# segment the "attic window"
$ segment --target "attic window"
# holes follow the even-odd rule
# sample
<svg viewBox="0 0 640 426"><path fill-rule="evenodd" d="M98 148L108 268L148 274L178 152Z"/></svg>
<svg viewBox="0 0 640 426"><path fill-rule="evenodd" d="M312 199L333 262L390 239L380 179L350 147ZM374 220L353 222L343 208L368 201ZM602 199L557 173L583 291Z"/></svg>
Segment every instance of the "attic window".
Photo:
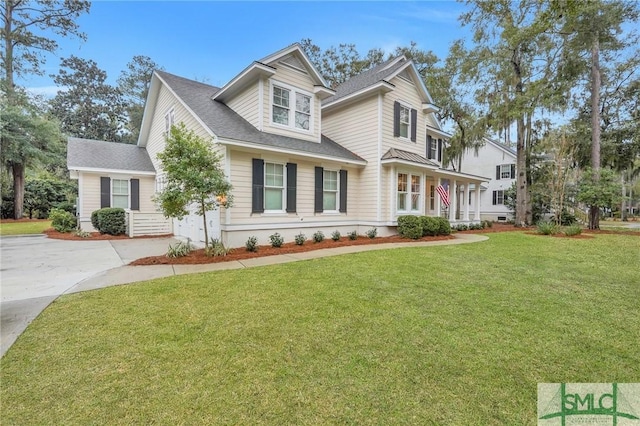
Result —
<svg viewBox="0 0 640 426"><path fill-rule="evenodd" d="M410 119L410 109L402 105L400 107L400 136L407 138L409 137Z"/></svg>
<svg viewBox="0 0 640 426"><path fill-rule="evenodd" d="M169 134L171 127L171 125L172 127L175 121L175 115L174 108L172 107L166 112L165 117L165 132Z"/></svg>
<svg viewBox="0 0 640 426"><path fill-rule="evenodd" d="M295 89L273 84L272 87L272 123L282 126L285 126L304 131L309 131L311 127L312 105L312 95L303 92Z"/></svg>

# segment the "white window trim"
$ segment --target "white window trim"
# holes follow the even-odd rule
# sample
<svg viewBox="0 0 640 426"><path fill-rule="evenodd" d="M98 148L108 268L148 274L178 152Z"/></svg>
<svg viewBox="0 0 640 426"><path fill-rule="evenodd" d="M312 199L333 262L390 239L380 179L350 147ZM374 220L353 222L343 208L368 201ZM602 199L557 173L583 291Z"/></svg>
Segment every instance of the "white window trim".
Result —
<svg viewBox="0 0 640 426"><path fill-rule="evenodd" d="M110 182L110 203L111 207L114 207L114 189L113 185L115 180L122 181L127 181L127 207L123 208L128 211L131 207L131 182L130 178L111 177ZM122 196L119 193L118 196Z"/></svg>
<svg viewBox="0 0 640 426"><path fill-rule="evenodd" d="M175 123L175 109L172 105L167 111L164 116L165 120L165 134L169 134L171 128Z"/></svg>
<svg viewBox="0 0 640 426"><path fill-rule="evenodd" d="M411 134L411 107L401 102L399 102L400 104L399 119L399 138L407 140L410 140ZM407 135L403 136L401 131L403 123L402 118L402 110L403 108L407 110Z"/></svg>
<svg viewBox="0 0 640 426"><path fill-rule="evenodd" d="M339 170L323 169L323 213L327 213L330 214L335 213L339 213L340 207L340 174ZM335 192L336 196L336 209L329 210L324 208L324 192ZM327 172L332 172L336 174L336 191L330 190L329 191L325 190L325 184L324 173Z"/></svg>
<svg viewBox="0 0 640 426"><path fill-rule="evenodd" d="M276 80L270 80L269 107L269 125L274 127L288 130L305 134L312 134L314 127L314 109L315 99L313 94L309 92ZM274 94L274 86L289 90L289 125L285 125L274 122L273 111L274 104L273 100ZM309 129L307 130L299 128L295 126L295 103L296 93L310 97Z"/></svg>
<svg viewBox="0 0 640 426"><path fill-rule="evenodd" d="M395 174L395 206L397 215L408 214L423 214L424 206L425 176L420 173L412 173L408 171L401 170L397 170ZM401 193L406 194L406 205L407 209L403 210L398 208L398 195L401 191L398 191L398 174L403 174L407 175L407 191ZM413 176L416 176L420 178L420 186L418 194L418 210L411 210L411 198L414 193L411 190L411 181Z"/></svg>
<svg viewBox="0 0 640 426"><path fill-rule="evenodd" d="M263 183L263 202L264 214L282 214L286 213L286 209L287 201L286 197L287 195L287 168L285 163L273 161L264 160ZM267 201L267 197L266 192L267 188L279 188L272 186L267 186L267 164L271 164L278 165L282 166L283 173L282 194L282 202L281 209L276 209L270 210L266 208Z"/></svg>
<svg viewBox="0 0 640 426"><path fill-rule="evenodd" d="M503 190L496 190L496 204L494 205L504 205L505 193L505 191ZM500 193L502 196L502 202L499 201Z"/></svg>
<svg viewBox="0 0 640 426"><path fill-rule="evenodd" d="M512 179L511 178L511 164L501 164L500 167L500 180ZM504 173L505 174L509 175L507 177L503 177ZM505 169L506 167L506 171L505 173Z"/></svg>

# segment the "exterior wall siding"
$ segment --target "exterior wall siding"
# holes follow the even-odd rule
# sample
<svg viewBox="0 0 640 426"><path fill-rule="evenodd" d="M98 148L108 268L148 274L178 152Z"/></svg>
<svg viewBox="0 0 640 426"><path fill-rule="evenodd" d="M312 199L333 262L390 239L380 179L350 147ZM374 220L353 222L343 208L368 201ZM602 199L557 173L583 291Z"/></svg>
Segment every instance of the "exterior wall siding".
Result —
<svg viewBox="0 0 640 426"><path fill-rule="evenodd" d="M258 108L258 102L259 96L258 87L258 83L256 82L233 98L229 100L226 104L233 110L254 126L254 127L259 128L260 120Z"/></svg>

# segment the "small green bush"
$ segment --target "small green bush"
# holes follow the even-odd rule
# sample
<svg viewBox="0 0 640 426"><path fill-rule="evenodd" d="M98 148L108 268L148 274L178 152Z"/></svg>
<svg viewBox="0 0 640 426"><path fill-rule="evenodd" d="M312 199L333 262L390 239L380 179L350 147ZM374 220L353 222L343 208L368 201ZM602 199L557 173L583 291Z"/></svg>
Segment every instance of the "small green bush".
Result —
<svg viewBox="0 0 640 426"><path fill-rule="evenodd" d="M126 233L125 210L121 208L104 208L99 210L98 209L97 218L98 230L101 234L120 235Z"/></svg>
<svg viewBox="0 0 640 426"><path fill-rule="evenodd" d="M542 221L537 224L537 231L539 234L546 235L553 235L558 233L559 229L557 224L553 222L548 222Z"/></svg>
<svg viewBox="0 0 640 426"><path fill-rule="evenodd" d="M366 232L367 237L371 239L374 239L377 235L377 228L373 227L367 231Z"/></svg>
<svg viewBox="0 0 640 426"><path fill-rule="evenodd" d="M306 240L306 236L304 234L300 233L294 237L295 244L298 245L303 245Z"/></svg>
<svg viewBox="0 0 640 426"><path fill-rule="evenodd" d="M331 234L331 239L336 242L340 240L341 236L340 232L337 230Z"/></svg>
<svg viewBox="0 0 640 426"><path fill-rule="evenodd" d="M278 233L276 233L269 236L269 239L272 247L276 248L280 248L283 245L284 241L283 237Z"/></svg>
<svg viewBox="0 0 640 426"><path fill-rule="evenodd" d="M56 231L65 233L70 231L76 227L76 217L70 213L64 210L54 208L50 209L49 218L52 222L52 226Z"/></svg>
<svg viewBox="0 0 640 426"><path fill-rule="evenodd" d="M175 258L182 257L186 256L192 251L193 247L189 241L185 242L180 241L173 246L170 244L166 256L170 258Z"/></svg>
<svg viewBox="0 0 640 426"><path fill-rule="evenodd" d="M451 233L451 226L448 220L448 219L441 217L437 217L435 218L438 223L438 233L435 235L450 235Z"/></svg>
<svg viewBox="0 0 640 426"><path fill-rule="evenodd" d="M434 236L438 235L439 230L440 226L439 222L436 217L423 216L419 219L421 220L422 230L423 236Z"/></svg>
<svg viewBox="0 0 640 426"><path fill-rule="evenodd" d="M250 236L245 244L245 246L246 250L250 252L257 252L258 248L257 243L257 238L254 236Z"/></svg>
<svg viewBox="0 0 640 426"><path fill-rule="evenodd" d="M75 216L76 214L76 206L71 202L67 201L63 201L54 205L55 208L67 211L68 212Z"/></svg>
<svg viewBox="0 0 640 426"><path fill-rule="evenodd" d="M316 243L322 242L324 239L325 238L323 233L322 231L318 231L313 234L313 241Z"/></svg>
<svg viewBox="0 0 640 426"><path fill-rule="evenodd" d="M582 229L580 225L574 224L575 225L568 226L564 231L565 235L569 236L573 236L580 235L582 231Z"/></svg>
<svg viewBox="0 0 640 426"><path fill-rule="evenodd" d="M98 216L99 210L98 210L91 212L91 223L94 229L97 231L99 230L99 223Z"/></svg>
<svg viewBox="0 0 640 426"><path fill-rule="evenodd" d="M465 231L469 229L469 227L465 224L459 224L455 226L455 229L459 231Z"/></svg>
<svg viewBox="0 0 640 426"><path fill-rule="evenodd" d="M232 250L226 247L219 239L215 238L211 238L208 246L205 250L205 255L211 257L226 256Z"/></svg>
<svg viewBox="0 0 640 426"><path fill-rule="evenodd" d="M486 223L486 227L488 228L492 228L493 225L493 221L491 221L487 220Z"/></svg>
<svg viewBox="0 0 640 426"><path fill-rule="evenodd" d="M89 238L91 235L92 234L88 232L80 229L77 229L75 233L75 235L81 238Z"/></svg>
<svg viewBox="0 0 640 426"><path fill-rule="evenodd" d="M357 240L358 236L357 231L354 230L354 231L348 233L347 235L350 241L351 240Z"/></svg>
<svg viewBox="0 0 640 426"><path fill-rule="evenodd" d="M414 239L418 239L423 236L422 219L417 216L407 215L405 216L399 216L397 220L398 224L398 233L401 237Z"/></svg>

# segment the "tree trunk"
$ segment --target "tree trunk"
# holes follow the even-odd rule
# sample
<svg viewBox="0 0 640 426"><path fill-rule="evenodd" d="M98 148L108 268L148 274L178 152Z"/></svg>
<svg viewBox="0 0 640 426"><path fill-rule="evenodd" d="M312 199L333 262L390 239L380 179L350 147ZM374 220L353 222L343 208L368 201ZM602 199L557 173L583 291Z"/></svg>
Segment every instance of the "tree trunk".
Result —
<svg viewBox="0 0 640 426"><path fill-rule="evenodd" d="M205 239L205 249L209 249L209 242L208 231L206 215L205 205L204 200L201 200L201 209L203 220Z"/></svg>
<svg viewBox="0 0 640 426"><path fill-rule="evenodd" d="M625 180L624 176L625 172L624 170L621 174L621 182L622 194L620 216L622 221L626 221L627 220L626 211L626 193Z"/></svg>
<svg viewBox="0 0 640 426"><path fill-rule="evenodd" d="M25 172L23 164L12 163L11 166L13 173L14 204L14 219L18 219L22 218L24 212L23 210L24 198Z"/></svg>
<svg viewBox="0 0 640 426"><path fill-rule="evenodd" d="M3 25L3 38L5 39L3 57L3 63L5 71L5 76L8 105L14 105L15 100L13 54L14 43L10 36L12 31L13 1L5 1L5 13Z"/></svg>
<svg viewBox="0 0 640 426"><path fill-rule="evenodd" d="M601 78L599 60L599 41L598 34L596 34L593 41L592 50L591 79L592 79L591 96L591 122L592 128L591 165L594 172L594 178L596 182L599 180L600 160L600 135L601 131L600 124L600 109L599 111ZM599 207L591 205L589 213L589 229L599 229Z"/></svg>
<svg viewBox="0 0 640 426"><path fill-rule="evenodd" d="M515 221L515 226L520 227L527 225L528 188L527 186L526 169L526 155L524 133L524 121L522 118L518 118L517 123L517 163L516 167L517 171L516 182L516 198Z"/></svg>

